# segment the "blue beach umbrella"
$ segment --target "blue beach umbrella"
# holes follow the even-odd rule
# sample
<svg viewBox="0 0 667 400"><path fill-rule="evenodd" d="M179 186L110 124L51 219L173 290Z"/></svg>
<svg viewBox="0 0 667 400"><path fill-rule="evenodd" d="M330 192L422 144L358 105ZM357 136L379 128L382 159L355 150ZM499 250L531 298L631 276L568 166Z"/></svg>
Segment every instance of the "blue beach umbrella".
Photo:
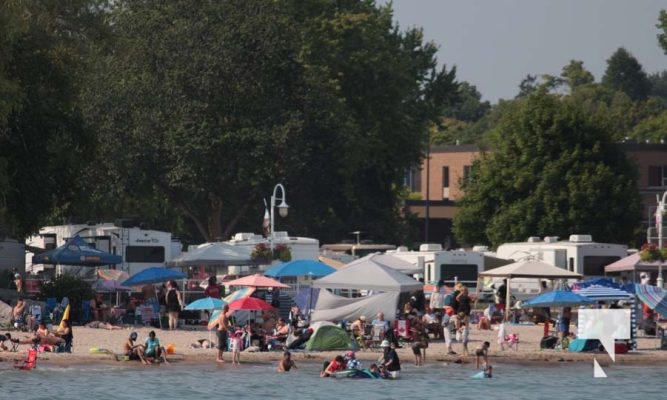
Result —
<svg viewBox="0 0 667 400"><path fill-rule="evenodd" d="M276 277L295 276L309 276L320 277L328 275L336 271L334 268L321 262L308 259L299 259L273 266L265 272L266 276Z"/></svg>
<svg viewBox="0 0 667 400"><path fill-rule="evenodd" d="M205 297L194 301L188 304L185 308L185 310L207 310L220 309L227 303L221 299L209 297Z"/></svg>
<svg viewBox="0 0 667 400"><path fill-rule="evenodd" d="M122 286L139 286L148 284L152 284L164 282L171 280L186 279L186 274L180 271L168 269L163 267L150 267L134 274L126 280L122 282Z"/></svg>
<svg viewBox="0 0 667 400"><path fill-rule="evenodd" d="M577 294L568 290L553 290L541 294L522 303L522 307L563 307L574 306L584 304L592 304L594 301L586 297Z"/></svg>

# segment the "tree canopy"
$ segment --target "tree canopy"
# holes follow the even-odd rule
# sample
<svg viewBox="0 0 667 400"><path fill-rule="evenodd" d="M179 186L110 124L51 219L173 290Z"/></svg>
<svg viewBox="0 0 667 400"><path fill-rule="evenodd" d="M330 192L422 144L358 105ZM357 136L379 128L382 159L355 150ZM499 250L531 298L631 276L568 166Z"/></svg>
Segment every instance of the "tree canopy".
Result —
<svg viewBox="0 0 667 400"><path fill-rule="evenodd" d="M556 236L565 237L573 233L590 233L597 241L630 242L635 236L635 229L640 218L639 196L636 187L637 172L606 131L605 126L581 110L574 101L551 94L542 88L510 105L492 132L492 150L474 163L471 178L464 183L465 194L460 203L460 210L455 219L453 227L457 240L469 244L490 244L494 246L510 241L522 241L531 236Z"/></svg>

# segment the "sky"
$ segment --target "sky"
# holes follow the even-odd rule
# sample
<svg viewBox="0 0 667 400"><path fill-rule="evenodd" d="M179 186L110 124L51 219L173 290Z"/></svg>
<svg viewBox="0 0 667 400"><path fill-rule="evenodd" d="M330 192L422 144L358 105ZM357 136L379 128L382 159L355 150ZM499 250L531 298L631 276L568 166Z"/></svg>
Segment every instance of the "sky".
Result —
<svg viewBox="0 0 667 400"><path fill-rule="evenodd" d="M658 45L656 24L661 9L667 9L667 0L393 0L394 18L401 30L415 26L423 28L425 40L434 42L439 46L438 61L449 68L455 64L459 81L466 81L476 86L484 99L495 103L499 98L512 99L518 92L518 85L526 75L560 75L562 69L571 59L583 61L585 68L592 72L598 82L604 74L607 59L620 47L625 47L640 63L648 74L667 70L667 56ZM386 4L385 0L378 0L378 4Z"/></svg>

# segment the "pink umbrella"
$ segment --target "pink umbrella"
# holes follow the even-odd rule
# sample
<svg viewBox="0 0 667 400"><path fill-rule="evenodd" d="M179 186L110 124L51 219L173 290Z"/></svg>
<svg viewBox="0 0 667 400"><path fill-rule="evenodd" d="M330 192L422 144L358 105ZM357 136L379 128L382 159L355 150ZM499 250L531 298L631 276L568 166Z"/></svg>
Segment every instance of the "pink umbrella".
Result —
<svg viewBox="0 0 667 400"><path fill-rule="evenodd" d="M127 280L129 276L128 273L123 271L111 269L98 269L98 275L105 280L111 280L122 281Z"/></svg>
<svg viewBox="0 0 667 400"><path fill-rule="evenodd" d="M259 310L270 310L274 308L271 305L265 301L255 297L246 297L244 298L238 299L228 304L229 305L230 310L250 310L254 311Z"/></svg>
<svg viewBox="0 0 667 400"><path fill-rule="evenodd" d="M227 282L227 285L232 286L244 286L255 287L278 288L289 288L290 286L282 283L272 278L259 274L255 274L240 278Z"/></svg>

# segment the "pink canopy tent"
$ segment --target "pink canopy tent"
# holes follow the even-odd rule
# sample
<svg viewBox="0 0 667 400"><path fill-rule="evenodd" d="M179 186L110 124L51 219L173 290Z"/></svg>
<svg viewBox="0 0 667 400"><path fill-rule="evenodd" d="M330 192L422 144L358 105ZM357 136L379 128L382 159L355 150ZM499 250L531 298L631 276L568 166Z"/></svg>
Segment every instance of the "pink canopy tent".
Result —
<svg viewBox="0 0 667 400"><path fill-rule="evenodd" d="M608 273L612 272L639 271L658 271L660 266L660 262L650 262L642 261L639 253L635 253L605 266L605 272Z"/></svg>

